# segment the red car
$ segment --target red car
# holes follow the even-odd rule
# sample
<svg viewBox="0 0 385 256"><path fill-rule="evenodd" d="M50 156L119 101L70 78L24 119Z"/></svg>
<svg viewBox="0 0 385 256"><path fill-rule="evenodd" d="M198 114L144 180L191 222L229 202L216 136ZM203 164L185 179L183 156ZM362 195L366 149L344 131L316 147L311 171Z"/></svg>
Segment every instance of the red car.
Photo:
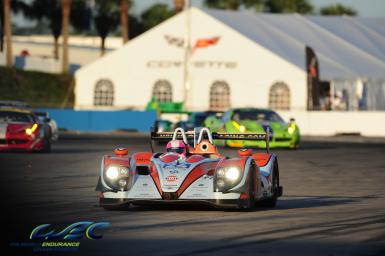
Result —
<svg viewBox="0 0 385 256"><path fill-rule="evenodd" d="M51 149L51 137L49 134L49 127L38 119L33 112L29 110L6 108L0 108L0 151L11 150L19 150L34 151L49 152Z"/></svg>

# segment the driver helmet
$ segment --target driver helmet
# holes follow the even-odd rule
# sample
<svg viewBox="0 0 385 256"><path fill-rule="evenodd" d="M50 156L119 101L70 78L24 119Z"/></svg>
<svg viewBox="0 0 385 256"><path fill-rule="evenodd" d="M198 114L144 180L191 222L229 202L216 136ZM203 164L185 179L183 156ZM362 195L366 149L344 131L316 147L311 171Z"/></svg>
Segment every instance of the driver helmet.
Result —
<svg viewBox="0 0 385 256"><path fill-rule="evenodd" d="M182 140L172 140L168 142L166 148L166 152L171 152L186 156L186 146Z"/></svg>

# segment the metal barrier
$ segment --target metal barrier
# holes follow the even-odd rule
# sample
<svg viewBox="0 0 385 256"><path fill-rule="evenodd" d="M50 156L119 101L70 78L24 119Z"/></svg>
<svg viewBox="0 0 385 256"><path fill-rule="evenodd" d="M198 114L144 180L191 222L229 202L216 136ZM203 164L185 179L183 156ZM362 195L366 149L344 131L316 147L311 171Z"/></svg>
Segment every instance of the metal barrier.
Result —
<svg viewBox="0 0 385 256"><path fill-rule="evenodd" d="M69 130L93 132L106 132L120 130L145 132L150 131L151 126L153 126L157 115L156 111L133 111L129 110L115 111L78 111L70 109L39 109L36 111L48 112L50 117L56 121L59 128Z"/></svg>

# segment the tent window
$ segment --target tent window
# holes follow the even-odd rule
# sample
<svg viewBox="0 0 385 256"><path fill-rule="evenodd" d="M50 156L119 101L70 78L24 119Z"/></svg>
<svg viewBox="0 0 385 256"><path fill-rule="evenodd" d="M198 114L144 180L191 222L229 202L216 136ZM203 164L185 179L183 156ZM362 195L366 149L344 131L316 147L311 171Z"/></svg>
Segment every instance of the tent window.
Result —
<svg viewBox="0 0 385 256"><path fill-rule="evenodd" d="M273 84L270 89L269 98L269 108L271 108L277 110L289 110L290 108L290 92L289 88L286 84L282 82L278 82L278 83Z"/></svg>
<svg viewBox="0 0 385 256"><path fill-rule="evenodd" d="M211 87L210 90L210 109L213 110L221 111L226 110L230 107L230 88L228 84L226 82L222 81L215 81Z"/></svg>
<svg viewBox="0 0 385 256"><path fill-rule="evenodd" d="M94 91L94 105L97 106L111 106L113 105L114 97L114 87L112 82L108 79L101 79L96 83Z"/></svg>
<svg viewBox="0 0 385 256"><path fill-rule="evenodd" d="M172 87L170 83L166 80L158 80L155 84L153 88L152 95L153 99L158 102L172 102Z"/></svg>

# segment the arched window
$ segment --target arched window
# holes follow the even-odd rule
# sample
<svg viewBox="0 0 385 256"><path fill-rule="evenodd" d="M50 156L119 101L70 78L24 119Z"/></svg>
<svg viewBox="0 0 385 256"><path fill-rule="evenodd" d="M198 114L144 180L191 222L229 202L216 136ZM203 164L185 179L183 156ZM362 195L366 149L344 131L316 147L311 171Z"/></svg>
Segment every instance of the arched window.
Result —
<svg viewBox="0 0 385 256"><path fill-rule="evenodd" d="M269 108L277 110L290 110L290 92L289 88L285 83L281 82L277 82L271 86L269 94Z"/></svg>
<svg viewBox="0 0 385 256"><path fill-rule="evenodd" d="M228 84L226 82L222 81L215 81L211 87L210 90L210 109L213 110L222 111L227 110L230 106L230 88Z"/></svg>
<svg viewBox="0 0 385 256"><path fill-rule="evenodd" d="M96 83L94 91L94 105L97 106L111 106L113 105L114 97L114 87L112 82L108 79L101 79Z"/></svg>
<svg viewBox="0 0 385 256"><path fill-rule="evenodd" d="M166 80L158 80L154 85L153 89L152 94L153 99L158 102L172 102L172 87L170 83Z"/></svg>

